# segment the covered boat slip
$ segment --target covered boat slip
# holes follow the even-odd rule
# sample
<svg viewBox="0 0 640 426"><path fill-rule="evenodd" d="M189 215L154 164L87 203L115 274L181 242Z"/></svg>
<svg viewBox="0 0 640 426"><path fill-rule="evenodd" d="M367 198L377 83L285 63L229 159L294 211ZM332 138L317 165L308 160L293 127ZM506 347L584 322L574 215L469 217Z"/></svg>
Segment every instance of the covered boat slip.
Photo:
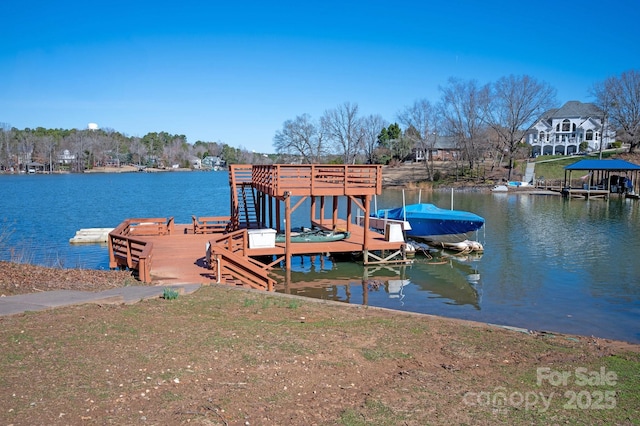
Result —
<svg viewBox="0 0 640 426"><path fill-rule="evenodd" d="M166 284L179 282L222 283L247 285L254 288L273 290L276 283L269 272L274 266L284 263L285 271L290 275L292 256L334 253L363 253L364 264L382 264L407 263L404 241L386 241L385 235L371 230L366 220L361 226L354 222L354 207L370 215L371 196L382 193L382 171L380 165L284 165L266 166L232 165L229 172L230 194L230 215L218 217L192 217L192 224L174 224L172 219L157 218L127 219L109 234L110 268L121 267L137 270L140 281ZM295 242L291 241L292 227L306 225L329 231L344 232L347 237L339 241ZM291 214L308 199L311 206L309 224L291 224ZM346 218L338 218L339 197L346 197ZM275 242L275 233L284 233L284 242Z"/></svg>
<svg viewBox="0 0 640 426"><path fill-rule="evenodd" d="M631 195L635 194L635 190L640 174L640 166L624 160L616 159L600 160L582 160L565 167L565 177L563 187L561 191L563 196L569 198L608 198L610 194ZM572 179L572 172L581 173L579 179Z"/></svg>
<svg viewBox="0 0 640 426"><path fill-rule="evenodd" d="M384 235L371 230L368 223L356 224L354 218L354 208L369 214L372 196L382 194L382 165L286 165L256 166L234 165L230 167L230 184L232 188L232 216L237 215L237 220L232 219L239 229L260 227L275 230L279 234L284 234L284 241L271 248L249 249L250 256L265 254L277 255L284 251L278 260L284 260L286 269L290 270L291 256L305 254L362 252L365 264L383 262L407 262L403 249L404 242L386 242ZM348 237L339 241L300 243L292 241L292 227L306 224L292 224L291 216L308 198L310 202L310 215L308 225L319 229L349 233ZM338 208L340 196L346 199L346 218L339 218ZM379 251L392 253L380 256Z"/></svg>

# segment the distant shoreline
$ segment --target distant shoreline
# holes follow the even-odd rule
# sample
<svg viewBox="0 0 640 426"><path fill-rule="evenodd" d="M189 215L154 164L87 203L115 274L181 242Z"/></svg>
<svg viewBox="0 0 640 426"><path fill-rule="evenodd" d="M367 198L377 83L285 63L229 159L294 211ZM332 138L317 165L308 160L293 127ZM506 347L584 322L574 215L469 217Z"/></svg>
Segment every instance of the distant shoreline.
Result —
<svg viewBox="0 0 640 426"><path fill-rule="evenodd" d="M196 170L185 168L167 168L163 169L147 167L142 167L127 165L123 166L117 167L95 167L91 169L85 170L84 173L121 173L144 172L148 172L152 173L159 172L175 172L198 171L202 170Z"/></svg>

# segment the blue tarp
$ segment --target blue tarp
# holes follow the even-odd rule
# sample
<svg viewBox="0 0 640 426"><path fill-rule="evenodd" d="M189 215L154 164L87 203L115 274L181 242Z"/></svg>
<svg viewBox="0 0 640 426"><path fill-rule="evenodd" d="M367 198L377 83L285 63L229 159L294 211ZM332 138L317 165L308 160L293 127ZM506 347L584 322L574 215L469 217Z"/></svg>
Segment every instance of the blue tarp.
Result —
<svg viewBox="0 0 640 426"><path fill-rule="evenodd" d="M640 171L640 166L624 160L616 159L603 160L589 159L585 159L565 167L565 170L594 170L617 171Z"/></svg>
<svg viewBox="0 0 640 426"><path fill-rule="evenodd" d="M439 235L464 234L478 229L482 227L485 221L482 217L470 212L455 210L451 210L441 209L432 204L424 203L408 205L404 208L400 208L379 210L375 215L382 220L384 218L396 220L405 220L409 222L412 229L406 232L408 236L417 237L425 237Z"/></svg>

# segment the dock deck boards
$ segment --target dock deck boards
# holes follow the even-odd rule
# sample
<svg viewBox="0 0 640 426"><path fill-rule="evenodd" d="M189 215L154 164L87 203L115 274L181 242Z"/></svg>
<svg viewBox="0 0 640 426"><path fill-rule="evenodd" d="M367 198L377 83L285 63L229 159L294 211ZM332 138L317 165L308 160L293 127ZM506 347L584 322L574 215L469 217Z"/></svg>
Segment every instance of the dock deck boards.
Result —
<svg viewBox="0 0 640 426"><path fill-rule="evenodd" d="M212 270L208 268L205 261L206 245L217 234L193 234L191 224L175 224L175 233L168 235L150 236L140 237L153 243L152 284L161 285L192 283L207 284L215 283L216 279ZM364 231L362 227L352 225L351 237L346 240L323 243L292 243L290 249L293 255L308 255L324 253L341 253L362 252L362 246L358 241L362 240ZM385 241L384 235L371 231L370 246L372 250L385 250L390 251L399 250L402 243ZM285 243L277 243L273 248L248 249L248 255L253 256L282 256L285 252Z"/></svg>

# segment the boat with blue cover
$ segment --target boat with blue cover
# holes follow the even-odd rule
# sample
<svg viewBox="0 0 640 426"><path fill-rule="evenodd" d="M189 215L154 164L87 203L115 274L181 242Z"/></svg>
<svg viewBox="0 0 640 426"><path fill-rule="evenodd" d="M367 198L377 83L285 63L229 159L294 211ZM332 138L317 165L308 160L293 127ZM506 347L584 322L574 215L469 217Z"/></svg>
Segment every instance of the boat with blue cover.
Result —
<svg viewBox="0 0 640 426"><path fill-rule="evenodd" d="M373 217L377 219L384 219L409 223L404 229L407 236L409 237L433 241L445 241L458 240L466 234L479 229L484 225L485 219L479 215L466 211L441 209L433 204L425 203L419 203L397 208L378 210Z"/></svg>

